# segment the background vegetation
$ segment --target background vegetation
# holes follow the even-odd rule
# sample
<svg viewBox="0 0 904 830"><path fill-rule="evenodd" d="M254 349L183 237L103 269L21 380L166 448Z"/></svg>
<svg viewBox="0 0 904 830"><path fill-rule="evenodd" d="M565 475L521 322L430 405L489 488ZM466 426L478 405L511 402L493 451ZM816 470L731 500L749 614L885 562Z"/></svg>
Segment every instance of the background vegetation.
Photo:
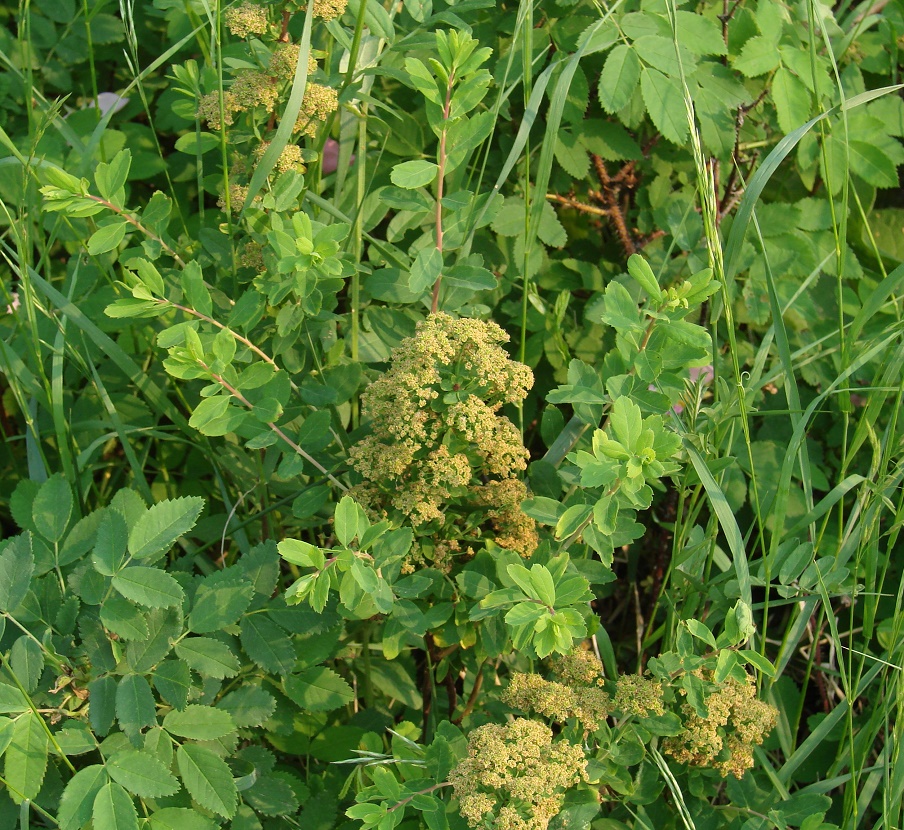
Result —
<svg viewBox="0 0 904 830"><path fill-rule="evenodd" d="M904 114L899 82L903 3L636 0L494 3L487 0L274 0L24 0L0 4L0 287L0 535L0 827L117 830L404 828L896 828L902 823L902 473L901 434Z"/></svg>

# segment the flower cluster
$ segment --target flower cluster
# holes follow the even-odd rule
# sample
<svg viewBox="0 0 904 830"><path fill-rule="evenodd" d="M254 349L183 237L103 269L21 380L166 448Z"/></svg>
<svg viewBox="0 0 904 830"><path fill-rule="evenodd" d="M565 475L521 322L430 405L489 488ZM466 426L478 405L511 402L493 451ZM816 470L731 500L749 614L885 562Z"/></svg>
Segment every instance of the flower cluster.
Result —
<svg viewBox="0 0 904 830"><path fill-rule="evenodd" d="M320 128L329 115L338 108L338 94L335 89L316 83L309 83L306 88L302 104L294 127L295 131L312 137L316 136Z"/></svg>
<svg viewBox="0 0 904 830"><path fill-rule="evenodd" d="M468 756L453 769L449 776L459 802L459 811L471 827L491 826L500 830L545 830L549 822L561 809L566 790L587 779L584 749L565 740L553 741L552 729L540 722L526 719L516 719L504 725L488 724L474 730L468 738Z"/></svg>
<svg viewBox="0 0 904 830"><path fill-rule="evenodd" d="M519 509L527 493L521 479L528 457L517 428L498 412L504 404L522 402L533 381L529 368L510 359L501 344L509 338L495 323L455 318L443 313L433 314L420 324L415 335L402 342L392 353L390 369L367 388L362 398L364 414L372 420L372 434L353 446L349 457L364 481L355 488L355 496L373 513L407 521L425 535L468 541L483 532L492 534L498 544L529 557L538 544L534 522Z"/></svg>
<svg viewBox="0 0 904 830"><path fill-rule="evenodd" d="M225 11L225 25L233 35L243 38L252 34L263 35L269 30L269 22L266 9L254 3L245 1L236 6L229 8Z"/></svg>
<svg viewBox="0 0 904 830"><path fill-rule="evenodd" d="M313 0L313 15L324 20L331 20L337 18L344 12L347 5L347 0ZM293 0L294 6L300 10L304 9L306 5L305 0Z"/></svg>
<svg viewBox="0 0 904 830"><path fill-rule="evenodd" d="M659 681L636 674L620 675L616 683L616 692L612 707L626 715L630 714L642 717L653 715L662 715L665 711L663 703L663 687Z"/></svg>
<svg viewBox="0 0 904 830"><path fill-rule="evenodd" d="M598 686L572 686L543 679L540 675L518 673L513 675L501 699L510 706L525 711L531 710L560 724L574 717L587 732L595 732L611 710L612 702L608 694Z"/></svg>
<svg viewBox="0 0 904 830"><path fill-rule="evenodd" d="M682 704L685 730L679 735L665 740L664 749L678 761L698 766L715 767L723 776L732 775L739 779L753 764L753 748L761 743L776 724L777 710L772 706L757 699L752 677L748 676L747 682L742 682L730 677L705 698L707 717L702 717L688 704ZM712 682L711 672L703 672L703 679Z"/></svg>

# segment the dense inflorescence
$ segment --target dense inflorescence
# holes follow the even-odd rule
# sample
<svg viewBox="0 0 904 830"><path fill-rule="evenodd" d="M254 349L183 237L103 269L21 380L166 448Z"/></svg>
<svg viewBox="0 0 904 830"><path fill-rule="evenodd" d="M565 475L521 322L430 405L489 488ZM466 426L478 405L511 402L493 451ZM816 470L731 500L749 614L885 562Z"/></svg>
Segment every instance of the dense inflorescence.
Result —
<svg viewBox="0 0 904 830"><path fill-rule="evenodd" d="M498 544L528 557L538 545L534 522L519 509L527 493L521 479L528 457L518 429L498 412L505 403L520 404L533 382L529 367L511 360L501 345L509 338L498 325L471 319L456 319L441 313L433 314L420 324L415 335L402 342L392 353L390 369L370 386L362 397L364 414L372 420L372 434L351 448L351 461L364 480L355 489L355 495L372 513L392 516L433 537L429 556L421 544L413 558L448 559L449 553L476 535L471 517L479 515L483 534L491 534Z"/></svg>
<svg viewBox="0 0 904 830"><path fill-rule="evenodd" d="M714 767L724 776L732 775L739 779L753 764L753 748L761 743L776 724L777 710L772 706L757 699L753 678L749 676L746 683L730 677L705 698L707 716L702 718L688 703L683 704L684 730L681 734L664 740L664 750L678 761L697 766ZM711 681L711 673L705 673L703 679Z"/></svg>
<svg viewBox="0 0 904 830"><path fill-rule="evenodd" d="M634 715L642 717L664 714L665 710L663 702L663 686L658 680L634 674L620 675L616 683L616 693L613 702L613 708L627 715Z"/></svg>
<svg viewBox="0 0 904 830"><path fill-rule="evenodd" d="M471 827L491 826L500 830L545 830L551 818L561 810L565 792L576 784L586 780L586 760L583 748L563 740L554 741L552 729L537 721L518 718L504 725L488 724L475 729L468 737L468 757L459 763L449 776L459 802L459 811Z"/></svg>

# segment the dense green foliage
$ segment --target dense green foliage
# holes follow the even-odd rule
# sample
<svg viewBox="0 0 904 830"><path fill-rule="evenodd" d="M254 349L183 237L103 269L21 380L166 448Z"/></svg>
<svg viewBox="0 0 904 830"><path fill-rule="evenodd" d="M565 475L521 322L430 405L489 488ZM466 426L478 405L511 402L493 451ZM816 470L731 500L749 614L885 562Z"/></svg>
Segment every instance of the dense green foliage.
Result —
<svg viewBox="0 0 904 830"><path fill-rule="evenodd" d="M901 567L904 220L899 188L904 117L899 77L904 4L757 0L521 0L307 0L30 0L4 5L0 44L0 352L0 827L111 830L419 829L581 830L901 827L904 593Z"/></svg>

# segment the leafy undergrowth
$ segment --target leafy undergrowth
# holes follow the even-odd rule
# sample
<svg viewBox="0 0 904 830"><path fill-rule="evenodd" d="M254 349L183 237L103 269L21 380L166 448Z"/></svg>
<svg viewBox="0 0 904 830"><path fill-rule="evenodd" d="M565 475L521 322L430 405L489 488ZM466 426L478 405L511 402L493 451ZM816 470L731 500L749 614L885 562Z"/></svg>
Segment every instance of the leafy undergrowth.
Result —
<svg viewBox="0 0 904 830"><path fill-rule="evenodd" d="M535 2L172 0L33 0L3 7L0 34L0 308L0 757L0 827L123 830L409 829L610 830L900 827L904 789L898 712L902 688L902 331L904 107L898 82L902 4L652 0Z"/></svg>

